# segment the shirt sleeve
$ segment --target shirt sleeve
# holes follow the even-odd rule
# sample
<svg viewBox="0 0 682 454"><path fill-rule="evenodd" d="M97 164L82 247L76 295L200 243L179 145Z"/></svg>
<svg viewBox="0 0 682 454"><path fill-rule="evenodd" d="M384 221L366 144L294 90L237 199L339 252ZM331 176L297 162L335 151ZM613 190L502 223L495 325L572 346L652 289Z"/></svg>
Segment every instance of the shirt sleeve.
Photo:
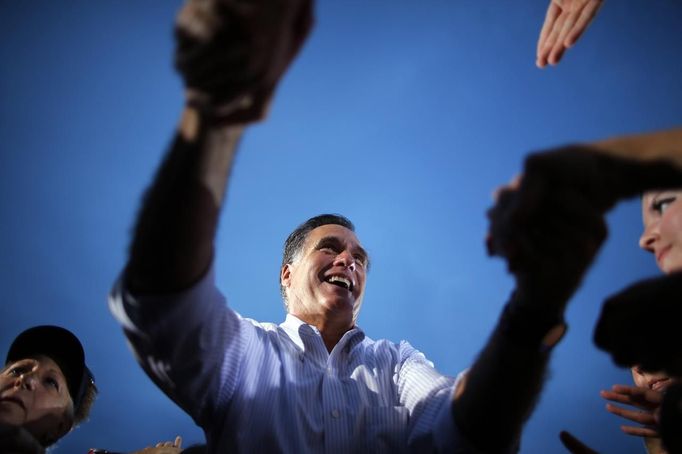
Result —
<svg viewBox="0 0 682 454"><path fill-rule="evenodd" d="M439 373L425 356L408 343L403 341L400 345L400 352L401 360L397 376L398 390L400 403L410 410L410 418L408 442L411 452L430 452L468 454L482 453L472 445L459 431L454 421L453 413L454 395L457 383L464 376L460 373L456 379ZM514 448L510 453L517 452Z"/></svg>
<svg viewBox="0 0 682 454"><path fill-rule="evenodd" d="M122 327L137 360L148 375L164 392L191 416L198 425L205 427L216 417L216 403L230 399L235 389L249 336L253 335L254 327L227 306L224 297L215 286L213 266L193 287L176 294L148 296L136 296L127 291L123 277L118 280L109 297L109 308Z"/></svg>

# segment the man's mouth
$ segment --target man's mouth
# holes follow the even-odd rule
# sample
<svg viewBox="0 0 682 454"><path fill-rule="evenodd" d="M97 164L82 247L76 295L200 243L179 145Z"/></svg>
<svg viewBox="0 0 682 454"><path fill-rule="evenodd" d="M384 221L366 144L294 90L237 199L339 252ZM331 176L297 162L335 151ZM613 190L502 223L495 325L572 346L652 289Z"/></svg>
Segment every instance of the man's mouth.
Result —
<svg viewBox="0 0 682 454"><path fill-rule="evenodd" d="M325 278L325 281L333 285L339 286L347 290L352 292L353 288L353 284L351 280L343 276L336 275L332 275Z"/></svg>

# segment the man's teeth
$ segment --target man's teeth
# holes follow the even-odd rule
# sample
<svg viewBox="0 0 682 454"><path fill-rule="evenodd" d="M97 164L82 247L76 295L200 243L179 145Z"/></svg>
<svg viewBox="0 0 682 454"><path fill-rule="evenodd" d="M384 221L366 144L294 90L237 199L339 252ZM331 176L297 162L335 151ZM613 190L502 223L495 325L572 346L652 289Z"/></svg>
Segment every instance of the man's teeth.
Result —
<svg viewBox="0 0 682 454"><path fill-rule="evenodd" d="M349 290L351 289L351 281L346 278L339 276L330 276L327 280L327 282L337 285L341 285L345 288Z"/></svg>

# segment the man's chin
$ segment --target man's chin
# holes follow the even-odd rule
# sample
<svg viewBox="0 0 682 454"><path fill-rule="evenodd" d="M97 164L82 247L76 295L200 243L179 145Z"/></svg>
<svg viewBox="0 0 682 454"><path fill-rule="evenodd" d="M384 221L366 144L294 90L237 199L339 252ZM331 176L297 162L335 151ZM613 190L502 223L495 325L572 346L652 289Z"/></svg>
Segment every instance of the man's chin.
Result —
<svg viewBox="0 0 682 454"><path fill-rule="evenodd" d="M352 296L336 295L329 295L322 301L322 305L327 308L328 311L333 312L346 312L346 311L350 314L354 313L355 301Z"/></svg>

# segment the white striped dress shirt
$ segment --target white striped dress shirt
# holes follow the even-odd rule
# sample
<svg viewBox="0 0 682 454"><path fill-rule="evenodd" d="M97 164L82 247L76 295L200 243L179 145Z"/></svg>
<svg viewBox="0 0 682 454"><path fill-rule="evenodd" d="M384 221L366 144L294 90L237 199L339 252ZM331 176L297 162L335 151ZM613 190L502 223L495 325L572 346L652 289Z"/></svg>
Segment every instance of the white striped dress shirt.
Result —
<svg viewBox="0 0 682 454"><path fill-rule="evenodd" d="M457 433L451 410L455 379L439 374L425 357L404 340L397 344L384 340L373 341L358 328L349 330L329 354L316 328L291 315L281 324L261 323L242 317L227 306L223 297L216 288L212 270L192 288L180 294L161 297L132 297L119 282L110 295L110 309L122 325L140 364L153 380L204 429L211 453L260 452L312 453L417 452L475 452Z"/></svg>

